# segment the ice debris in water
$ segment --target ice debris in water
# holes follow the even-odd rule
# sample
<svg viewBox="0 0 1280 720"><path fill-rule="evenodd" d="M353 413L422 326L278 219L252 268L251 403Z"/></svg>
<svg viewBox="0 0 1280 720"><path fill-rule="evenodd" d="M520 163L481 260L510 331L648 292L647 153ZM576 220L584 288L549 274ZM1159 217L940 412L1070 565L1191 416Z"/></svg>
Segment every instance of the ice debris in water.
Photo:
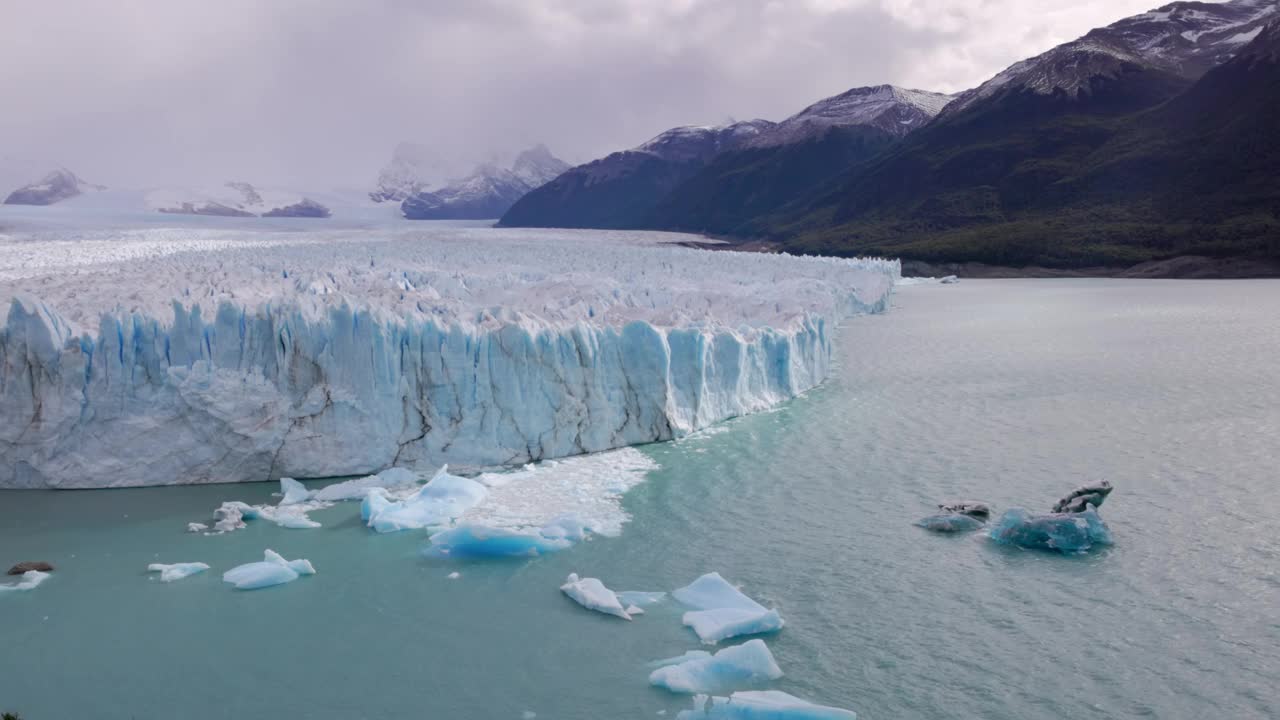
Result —
<svg viewBox="0 0 1280 720"><path fill-rule="evenodd" d="M399 488L415 485L418 480L417 474L404 468L393 467L372 475L333 484L312 492L311 499L321 502L332 502L356 500L362 500L371 488Z"/></svg>
<svg viewBox="0 0 1280 720"><path fill-rule="evenodd" d="M610 590L598 578L581 578L575 573L571 573L561 587L562 592L582 606L595 611L628 620L632 619L630 613L626 610L616 594Z"/></svg>
<svg viewBox="0 0 1280 720"><path fill-rule="evenodd" d="M626 605L641 607L645 607L659 603L666 598L667 593L663 592L631 591L620 591L616 593L620 601Z"/></svg>
<svg viewBox="0 0 1280 720"><path fill-rule="evenodd" d="M936 532L950 533L971 531L980 528L989 518L991 510L988 504L977 501L955 501L938 505L940 513L923 518L915 523L918 526Z"/></svg>
<svg viewBox="0 0 1280 720"><path fill-rule="evenodd" d="M188 524L187 529L189 533L201 533L209 530L209 526L204 523L193 522Z"/></svg>
<svg viewBox="0 0 1280 720"><path fill-rule="evenodd" d="M1011 508L1000 517L989 530L990 538L998 543L1033 549L1055 550L1064 553L1077 553L1086 551L1097 545L1109 545L1113 542L1109 530L1095 509L1091 508L1079 513L1034 514L1023 508Z"/></svg>
<svg viewBox="0 0 1280 720"><path fill-rule="evenodd" d="M306 487L296 480L288 477L280 477L281 490L283 497L279 503L281 506L297 504L304 502L310 499L311 493Z"/></svg>
<svg viewBox="0 0 1280 720"><path fill-rule="evenodd" d="M16 583L0 584L0 594L4 594L8 592L27 591L34 589L46 580L50 575L50 573L34 570L30 570L23 573L20 580Z"/></svg>
<svg viewBox="0 0 1280 720"><path fill-rule="evenodd" d="M291 582L302 575L312 575L317 572L308 560L302 559L287 561L277 553L269 549L264 552L264 561L245 564L236 567L222 574L224 582L232 583L237 589L246 590L258 589Z"/></svg>
<svg viewBox="0 0 1280 720"><path fill-rule="evenodd" d="M778 631L785 623L775 609L767 609L742 593L717 573L713 572L702 576L689 585L676 590L672 594L676 600L696 610L684 613L682 622L693 629L704 644L714 644L732 637Z"/></svg>
<svg viewBox="0 0 1280 720"><path fill-rule="evenodd" d="M679 658L674 658L651 672L649 679L650 684L678 693L702 693L721 692L744 686L754 685L780 678L783 674L765 643L759 639L754 639L742 644L725 648L713 655L700 651L692 651Z"/></svg>
<svg viewBox="0 0 1280 720"><path fill-rule="evenodd" d="M452 558L467 557L532 557L565 549L574 543L562 537L549 537L540 530L523 531L472 523L465 523L430 536L430 546L424 551L427 556ZM553 527L552 531L558 531L559 527Z"/></svg>
<svg viewBox="0 0 1280 720"><path fill-rule="evenodd" d="M916 521L915 525L934 532L951 533L966 532L977 529L983 526L983 521L971 516L962 514L943 513L929 516Z"/></svg>
<svg viewBox="0 0 1280 720"><path fill-rule="evenodd" d="M728 697L710 697L706 695L695 696L692 710L681 711L677 716L678 720L856 720L856 713L842 709L814 704L780 691L742 691L733 693Z"/></svg>
<svg viewBox="0 0 1280 720"><path fill-rule="evenodd" d="M210 569L210 565L200 562L188 562L184 563L167 564L155 563L148 565L148 572L161 572L160 581L167 583L177 581Z"/></svg>
<svg viewBox="0 0 1280 720"><path fill-rule="evenodd" d="M1097 508L1101 506L1105 500L1114 489L1109 481L1104 480L1097 483L1082 486L1076 489L1058 501L1053 508L1053 513L1081 513L1087 510L1090 506Z"/></svg>
<svg viewBox="0 0 1280 720"><path fill-rule="evenodd" d="M488 492L485 486L474 480L449 474L445 465L441 468L429 482L401 501L392 501L381 487L368 490L362 505L362 516L367 524L379 533L387 533L410 529L419 529L447 524L484 500Z"/></svg>

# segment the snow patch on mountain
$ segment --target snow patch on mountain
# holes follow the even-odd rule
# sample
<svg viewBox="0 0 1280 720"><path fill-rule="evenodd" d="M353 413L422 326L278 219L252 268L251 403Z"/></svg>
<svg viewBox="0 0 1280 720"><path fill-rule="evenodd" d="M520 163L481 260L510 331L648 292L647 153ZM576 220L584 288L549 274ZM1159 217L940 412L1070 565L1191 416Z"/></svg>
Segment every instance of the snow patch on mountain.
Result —
<svg viewBox="0 0 1280 720"><path fill-rule="evenodd" d="M258 188L249 183L241 181L230 181L219 187L205 188L162 188L148 191L143 199L145 204L150 210L171 214L199 215L233 217L328 217L329 211L325 206L296 192Z"/></svg>
<svg viewBox="0 0 1280 720"><path fill-rule="evenodd" d="M408 195L402 203L403 216L410 219L483 219L498 218L526 193L550 181L569 168L568 164L553 156L545 145L540 144L519 154L509 169L492 163L482 164L469 176L449 183L439 189L430 191L420 189Z"/></svg>
<svg viewBox="0 0 1280 720"><path fill-rule="evenodd" d="M854 88L841 94L819 101L761 133L744 144L748 147L769 147L794 143L822 136L832 128L862 126L878 128L896 137L901 137L922 126L938 114L953 98L947 94L901 88L890 85Z"/></svg>
<svg viewBox="0 0 1280 720"><path fill-rule="evenodd" d="M1040 55L1014 64L977 88L964 92L944 110L944 114L954 114L1007 89L1025 90L1044 95L1060 92L1073 97L1087 89L1096 77L1115 78L1128 67L1146 67L1193 79L1229 59L1265 25L1280 16L1280 0L1232 0L1224 3L1176 2L1091 31L1080 39L1058 46Z"/></svg>
<svg viewBox="0 0 1280 720"><path fill-rule="evenodd" d="M4 204L11 205L51 205L82 194L87 191L104 190L103 186L87 183L66 168L59 168L49 173L37 182L26 185L15 190L6 197Z"/></svg>

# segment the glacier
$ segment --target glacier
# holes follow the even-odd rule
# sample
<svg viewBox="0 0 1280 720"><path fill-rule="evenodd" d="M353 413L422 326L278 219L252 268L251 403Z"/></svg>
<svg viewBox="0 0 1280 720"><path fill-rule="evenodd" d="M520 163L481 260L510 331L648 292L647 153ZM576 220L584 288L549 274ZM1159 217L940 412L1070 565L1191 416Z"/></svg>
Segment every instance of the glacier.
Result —
<svg viewBox="0 0 1280 720"><path fill-rule="evenodd" d="M459 227L313 231L193 228L19 230L0 236L0 299L11 298L0 332L0 488L88 488L370 475L394 466L426 469L449 463L475 468L508 466L680 437L728 418L765 409L818 385L830 369L833 331L847 316L885 311L900 268L897 262L694 250L671 245L685 236L656 233L533 231Z"/></svg>

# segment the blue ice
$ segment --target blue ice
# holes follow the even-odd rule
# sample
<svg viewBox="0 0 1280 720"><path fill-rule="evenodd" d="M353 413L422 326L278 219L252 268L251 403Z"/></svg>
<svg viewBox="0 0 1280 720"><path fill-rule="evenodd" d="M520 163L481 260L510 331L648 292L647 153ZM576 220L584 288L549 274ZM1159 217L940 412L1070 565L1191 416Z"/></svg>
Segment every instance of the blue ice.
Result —
<svg viewBox="0 0 1280 720"><path fill-rule="evenodd" d="M264 554L264 561L240 565L224 573L223 578L224 582L232 583L237 589L244 590L260 589L290 582L303 575L314 575L316 571L309 561L304 559L289 561L268 548Z"/></svg>
<svg viewBox="0 0 1280 720"><path fill-rule="evenodd" d="M722 692L746 686L756 685L779 678L783 675L767 646L761 639L754 639L742 644L725 648L713 655L693 650L682 657L661 662L667 663L651 672L649 679L650 684L678 693L703 693Z"/></svg>
<svg viewBox="0 0 1280 720"><path fill-rule="evenodd" d="M683 623L693 629L703 643L712 644L737 636L779 631L785 623L776 610L767 609L741 592L714 571L702 576L689 585L673 591L672 596L680 602L696 609L684 614Z"/></svg>
<svg viewBox="0 0 1280 720"><path fill-rule="evenodd" d="M430 537L430 545L425 552L428 556L453 558L464 557L530 557L557 551L570 547L573 542L561 537L546 537L539 531L518 531L478 524L464 524L436 533Z"/></svg>
<svg viewBox="0 0 1280 720"><path fill-rule="evenodd" d="M1083 512L1073 513L1034 514L1023 508L1010 508L993 525L989 531L990 538L998 543L1033 549L1055 550L1064 553L1083 553L1095 546L1112 544L1111 532L1095 509L1091 507Z"/></svg>

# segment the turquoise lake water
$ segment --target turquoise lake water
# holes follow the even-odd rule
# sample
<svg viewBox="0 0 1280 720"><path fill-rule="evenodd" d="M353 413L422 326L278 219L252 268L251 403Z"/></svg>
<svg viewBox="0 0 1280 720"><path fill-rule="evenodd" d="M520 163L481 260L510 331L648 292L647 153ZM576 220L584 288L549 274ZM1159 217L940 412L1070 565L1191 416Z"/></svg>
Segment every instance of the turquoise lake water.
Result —
<svg viewBox="0 0 1280 720"><path fill-rule="evenodd" d="M766 639L786 676L770 686L810 700L855 710L861 718L1275 718L1280 709L1280 283L1018 279L903 288L887 315L853 319L840 332L837 370L827 384L776 411L732 421L722 431L641 449L661 466L624 498L631 520L619 538L599 538L555 555L525 561L453 562L423 558L421 533L375 536L361 526L355 503L315 512L321 530L285 530L263 523L217 538L182 532L226 499L273 503L274 485L222 486L101 491L0 493L0 563L45 558L59 570L34 592L0 595L0 708L31 720L82 718L320 718L518 718L533 711L539 720L671 717L690 701L647 686L648 662L701 647L670 603L630 623L583 610L557 591L569 571L600 578L614 589L671 590L715 569L784 616L788 626ZM1117 485L1102 511L1117 541L1111 548L1075 558L1000 547L977 535L935 536L911 525L937 502L960 498L1042 510L1077 485L1097 478ZM314 562L318 575L259 592L236 592L219 580L223 569L259 559L266 547ZM166 586L147 578L146 564L204 560L214 571Z"/></svg>

